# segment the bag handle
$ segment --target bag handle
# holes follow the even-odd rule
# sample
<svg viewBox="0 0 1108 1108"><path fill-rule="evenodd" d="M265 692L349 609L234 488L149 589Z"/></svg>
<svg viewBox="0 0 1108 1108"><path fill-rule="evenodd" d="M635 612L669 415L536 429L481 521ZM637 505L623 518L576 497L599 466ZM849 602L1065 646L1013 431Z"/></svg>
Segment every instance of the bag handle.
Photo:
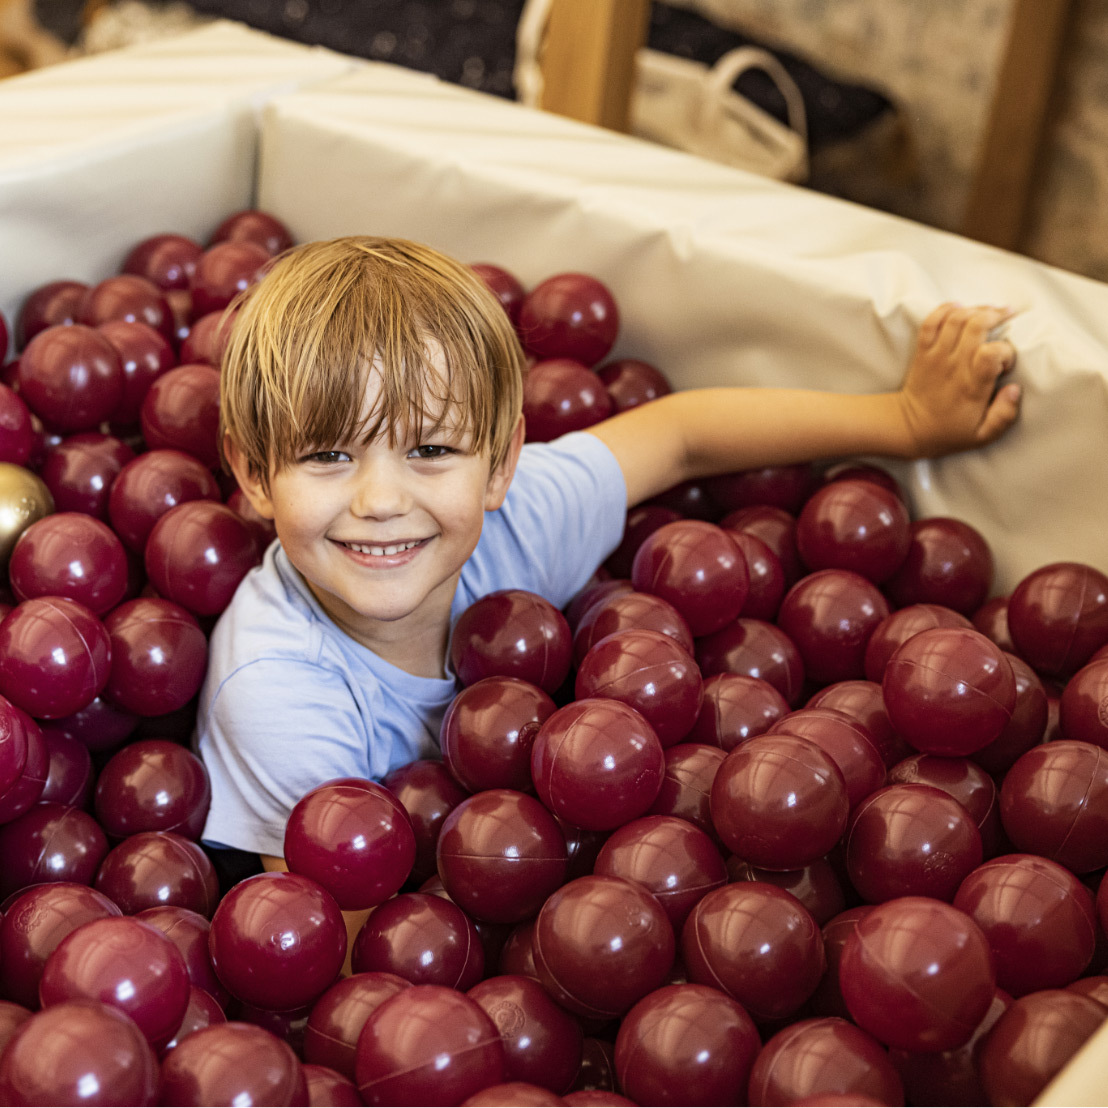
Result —
<svg viewBox="0 0 1108 1108"><path fill-rule="evenodd" d="M798 87L783 65L773 54L759 47L743 46L734 49L723 55L705 76L705 110L711 112L711 119L716 120L728 111L730 102L735 96L731 86L741 74L752 68L760 69L770 77L785 101L788 124L807 143L806 113L803 98ZM750 103L743 97L744 103Z"/></svg>

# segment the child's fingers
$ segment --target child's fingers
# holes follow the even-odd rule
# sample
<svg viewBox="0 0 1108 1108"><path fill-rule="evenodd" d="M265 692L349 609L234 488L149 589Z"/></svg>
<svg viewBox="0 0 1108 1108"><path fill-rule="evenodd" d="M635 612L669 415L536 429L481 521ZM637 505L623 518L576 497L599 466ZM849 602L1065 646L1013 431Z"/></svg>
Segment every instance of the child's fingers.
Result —
<svg viewBox="0 0 1108 1108"><path fill-rule="evenodd" d="M991 332L1013 316L1012 311L1007 307L981 306L973 309L963 325L957 342L968 351L988 341Z"/></svg>
<svg viewBox="0 0 1108 1108"><path fill-rule="evenodd" d="M931 311L921 324L917 341L920 348L924 349L933 345L941 332L946 321L951 314L960 309L960 305L955 302L945 302Z"/></svg>
<svg viewBox="0 0 1108 1108"><path fill-rule="evenodd" d="M1011 426L1019 414L1022 391L1018 384L1006 384L996 395L986 411L976 435L977 440L982 444L992 442Z"/></svg>
<svg viewBox="0 0 1108 1108"><path fill-rule="evenodd" d="M972 353L972 364L975 374L984 385L989 385L999 377L1013 368L1016 358L1016 349L1008 340L1000 339L978 346Z"/></svg>

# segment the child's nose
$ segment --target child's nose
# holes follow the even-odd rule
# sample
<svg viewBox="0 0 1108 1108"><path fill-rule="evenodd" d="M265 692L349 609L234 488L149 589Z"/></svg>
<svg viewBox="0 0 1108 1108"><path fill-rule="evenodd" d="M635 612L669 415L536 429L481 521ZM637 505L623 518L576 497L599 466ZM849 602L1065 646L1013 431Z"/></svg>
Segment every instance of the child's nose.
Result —
<svg viewBox="0 0 1108 1108"><path fill-rule="evenodd" d="M410 498L404 483L388 464L377 465L373 464L365 467L359 475L351 506L352 513L363 518L388 518L405 513L410 506Z"/></svg>

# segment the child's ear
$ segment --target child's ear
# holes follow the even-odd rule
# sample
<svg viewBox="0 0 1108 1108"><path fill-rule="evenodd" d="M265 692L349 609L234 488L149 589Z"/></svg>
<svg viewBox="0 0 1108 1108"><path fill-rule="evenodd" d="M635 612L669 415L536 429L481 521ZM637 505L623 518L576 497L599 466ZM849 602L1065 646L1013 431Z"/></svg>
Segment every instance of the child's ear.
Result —
<svg viewBox="0 0 1108 1108"><path fill-rule="evenodd" d="M243 454L230 435L224 435L223 451L239 486L254 509L264 518L272 520L275 514L270 498L258 476L252 471Z"/></svg>
<svg viewBox="0 0 1108 1108"><path fill-rule="evenodd" d="M491 473L486 489L485 502L485 510L496 510L502 505L516 468L524 440L525 430L524 419L521 414L514 429L505 458Z"/></svg>

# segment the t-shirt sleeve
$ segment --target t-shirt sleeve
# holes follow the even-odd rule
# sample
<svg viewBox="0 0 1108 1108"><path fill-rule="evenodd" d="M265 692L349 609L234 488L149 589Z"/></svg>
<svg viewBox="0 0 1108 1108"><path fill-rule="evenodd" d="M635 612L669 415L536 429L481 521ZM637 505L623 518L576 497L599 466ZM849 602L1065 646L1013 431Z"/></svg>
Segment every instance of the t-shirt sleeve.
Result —
<svg viewBox="0 0 1108 1108"><path fill-rule="evenodd" d="M366 731L353 695L340 675L318 665L261 659L241 666L223 681L207 706L198 745L211 780L212 802L202 838L207 843L282 857L285 825L293 807L308 790L338 777L369 777Z"/></svg>
<svg viewBox="0 0 1108 1108"><path fill-rule="evenodd" d="M622 539L626 514L626 485L616 457L600 439L585 432L575 432L550 443L525 445L513 482L500 510L488 514L481 543L462 575L469 601L498 589L519 588L538 593L560 608L565 606Z"/></svg>

